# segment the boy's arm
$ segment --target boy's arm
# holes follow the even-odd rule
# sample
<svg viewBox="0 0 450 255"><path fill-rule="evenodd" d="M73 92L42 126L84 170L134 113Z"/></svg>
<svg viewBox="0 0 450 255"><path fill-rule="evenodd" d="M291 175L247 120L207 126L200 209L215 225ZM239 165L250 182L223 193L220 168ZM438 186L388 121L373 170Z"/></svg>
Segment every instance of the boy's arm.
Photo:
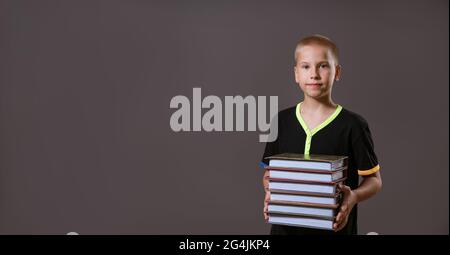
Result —
<svg viewBox="0 0 450 255"><path fill-rule="evenodd" d="M334 230L337 231L341 230L347 223L348 217L354 205L367 199L379 192L382 186L382 183L380 171L378 171L370 175L364 176L361 183L357 189L351 190L349 186L343 185L339 186L344 196L343 201L341 205L340 210L336 218L335 224L333 226Z"/></svg>

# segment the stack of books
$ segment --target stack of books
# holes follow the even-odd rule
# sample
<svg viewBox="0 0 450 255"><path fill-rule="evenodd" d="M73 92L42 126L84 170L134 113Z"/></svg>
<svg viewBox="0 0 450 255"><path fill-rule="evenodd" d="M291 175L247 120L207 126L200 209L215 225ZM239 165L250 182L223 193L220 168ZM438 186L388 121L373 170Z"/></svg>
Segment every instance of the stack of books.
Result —
<svg viewBox="0 0 450 255"><path fill-rule="evenodd" d="M308 155L287 153L267 157L270 164L264 168L269 172L269 184L270 198L268 206L269 223L274 224L294 226L311 228L332 230L334 221L341 201L341 196L337 186L345 180L347 176L348 157L344 156L322 155Z"/></svg>

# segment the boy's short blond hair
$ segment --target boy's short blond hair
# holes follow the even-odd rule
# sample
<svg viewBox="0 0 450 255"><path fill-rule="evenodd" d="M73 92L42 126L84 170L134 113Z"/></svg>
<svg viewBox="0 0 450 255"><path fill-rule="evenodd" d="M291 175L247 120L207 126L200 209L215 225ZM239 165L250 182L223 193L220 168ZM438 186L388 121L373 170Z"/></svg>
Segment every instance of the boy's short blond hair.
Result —
<svg viewBox="0 0 450 255"><path fill-rule="evenodd" d="M330 48L332 54L335 60L335 64L339 64L338 55L338 49L335 43L330 39L322 35L317 34L313 34L315 35L308 36L300 40L297 44L294 54L295 62L295 66L297 63L298 53L301 47L308 45L312 45L315 44L325 46L329 48Z"/></svg>

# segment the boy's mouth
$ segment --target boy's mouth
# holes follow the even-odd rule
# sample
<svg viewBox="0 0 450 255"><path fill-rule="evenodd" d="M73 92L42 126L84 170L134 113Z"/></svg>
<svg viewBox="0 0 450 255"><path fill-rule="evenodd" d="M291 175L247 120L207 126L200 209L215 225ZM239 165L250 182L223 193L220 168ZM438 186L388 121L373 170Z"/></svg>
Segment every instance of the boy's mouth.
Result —
<svg viewBox="0 0 450 255"><path fill-rule="evenodd" d="M321 83L310 83L305 85L309 86L320 86L323 84Z"/></svg>

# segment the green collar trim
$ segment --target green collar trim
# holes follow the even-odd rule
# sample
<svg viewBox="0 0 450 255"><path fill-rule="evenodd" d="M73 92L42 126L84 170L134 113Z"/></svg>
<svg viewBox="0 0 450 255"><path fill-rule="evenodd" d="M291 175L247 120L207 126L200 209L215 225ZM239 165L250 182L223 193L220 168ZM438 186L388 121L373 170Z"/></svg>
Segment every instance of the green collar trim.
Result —
<svg viewBox="0 0 450 255"><path fill-rule="evenodd" d="M312 136L325 127L333 121L338 115L341 111L342 110L342 106L341 105L337 105L337 107L333 114L328 117L325 121L316 127L314 129L310 130L309 129L302 117L300 113L301 107L302 102L301 102L297 104L296 111L296 115L299 122L302 127L307 135L308 136Z"/></svg>

